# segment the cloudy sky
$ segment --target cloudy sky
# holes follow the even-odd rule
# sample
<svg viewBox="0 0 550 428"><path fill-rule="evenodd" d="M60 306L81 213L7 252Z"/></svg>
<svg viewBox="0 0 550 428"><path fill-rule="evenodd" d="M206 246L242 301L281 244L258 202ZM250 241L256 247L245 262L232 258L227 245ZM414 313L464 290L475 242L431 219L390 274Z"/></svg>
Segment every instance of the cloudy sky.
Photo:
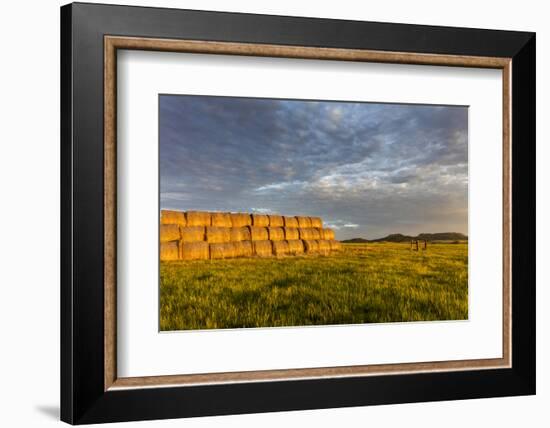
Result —
<svg viewBox="0 0 550 428"><path fill-rule="evenodd" d="M335 229L337 240L356 237L377 238L392 233L415 234L426 232L467 232L468 151L467 146L468 111L466 107L337 102L173 95L160 95L160 202L163 209L234 211L320 216L327 225Z"/></svg>

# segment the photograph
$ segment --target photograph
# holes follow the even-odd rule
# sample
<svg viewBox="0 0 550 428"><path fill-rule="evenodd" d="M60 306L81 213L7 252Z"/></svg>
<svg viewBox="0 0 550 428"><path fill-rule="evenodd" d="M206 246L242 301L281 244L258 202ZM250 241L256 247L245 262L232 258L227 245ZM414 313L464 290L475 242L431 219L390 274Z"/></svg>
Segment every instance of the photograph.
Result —
<svg viewBox="0 0 550 428"><path fill-rule="evenodd" d="M468 106L431 105L364 102L160 94L159 99L160 213L159 326L161 331L283 327L399 322L468 320Z"/></svg>

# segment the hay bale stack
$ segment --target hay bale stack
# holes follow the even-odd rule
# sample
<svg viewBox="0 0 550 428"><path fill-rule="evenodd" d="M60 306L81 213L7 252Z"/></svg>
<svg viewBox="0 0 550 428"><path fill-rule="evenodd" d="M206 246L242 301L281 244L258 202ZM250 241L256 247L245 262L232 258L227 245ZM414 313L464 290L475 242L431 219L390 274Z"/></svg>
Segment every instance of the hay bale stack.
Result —
<svg viewBox="0 0 550 428"><path fill-rule="evenodd" d="M261 257L268 257L272 256L273 252L272 251L272 241L266 240L262 240L264 241L254 241L253 243L254 251L254 255Z"/></svg>
<svg viewBox="0 0 550 428"><path fill-rule="evenodd" d="M253 214L251 215L252 219L252 226L263 227L265 227L269 226L269 219L268 215L257 214Z"/></svg>
<svg viewBox="0 0 550 428"><path fill-rule="evenodd" d="M242 213L231 213L230 216L231 222L231 226L234 227L242 227L252 225L252 219L250 214Z"/></svg>
<svg viewBox="0 0 550 428"><path fill-rule="evenodd" d="M320 229L320 231L321 239L326 240L334 240L335 238L334 231L331 229L326 228L324 229Z"/></svg>
<svg viewBox="0 0 550 428"><path fill-rule="evenodd" d="M342 245L339 241L333 240L328 240L330 241L326 241L329 243L331 251L341 251L342 249Z"/></svg>
<svg viewBox="0 0 550 428"><path fill-rule="evenodd" d="M283 216L283 219L284 227L294 228L298 228L299 224L298 225L298 220L294 217Z"/></svg>
<svg viewBox="0 0 550 428"><path fill-rule="evenodd" d="M287 241L289 248L289 254L297 255L305 253L304 252L304 244L302 240L296 239L294 240L289 240Z"/></svg>
<svg viewBox="0 0 550 428"><path fill-rule="evenodd" d="M322 219L318 217L269 215L262 214L232 213L193 211L183 212L172 210L161 210L159 241L161 246L160 253L161 260L199 260L257 256L261 257L320 253L325 254L343 249L341 243L335 240L334 230L322 228Z"/></svg>
<svg viewBox="0 0 550 428"><path fill-rule="evenodd" d="M237 256L237 252L236 250L235 243L229 242L223 243L214 243L210 244L210 259L222 259L233 258Z"/></svg>
<svg viewBox="0 0 550 428"><path fill-rule="evenodd" d="M215 227L211 226L206 228L206 241L209 243L226 243L231 241L231 228L221 227Z"/></svg>
<svg viewBox="0 0 550 428"><path fill-rule="evenodd" d="M284 241L274 241L272 242L273 252L274 255L279 257L281 256L288 255L289 253L289 246L288 242L283 240Z"/></svg>
<svg viewBox="0 0 550 428"><path fill-rule="evenodd" d="M319 253L326 255L327 255L330 253L331 247L329 241L321 240L317 240L319 251Z"/></svg>
<svg viewBox="0 0 550 428"><path fill-rule="evenodd" d="M197 211L188 211L186 214L187 226L211 226L211 213L207 212Z"/></svg>
<svg viewBox="0 0 550 428"><path fill-rule="evenodd" d="M269 226L272 227L283 227L284 225L284 221L282 216L278 215L268 215L269 219Z"/></svg>
<svg viewBox="0 0 550 428"><path fill-rule="evenodd" d="M160 224L160 242L176 241L180 239L180 227L176 224Z"/></svg>
<svg viewBox="0 0 550 428"><path fill-rule="evenodd" d="M250 257L254 255L253 246L252 242L250 241L242 241L240 242L235 242L233 243L235 250L235 256L238 257Z"/></svg>
<svg viewBox="0 0 550 428"><path fill-rule="evenodd" d="M191 227L180 227L181 239L184 242L199 242L205 240L205 226L193 226Z"/></svg>
<svg viewBox="0 0 550 428"><path fill-rule="evenodd" d="M161 224L174 224L182 226L186 226L187 224L186 218L184 212L169 210L161 210L161 214L160 221Z"/></svg>
<svg viewBox="0 0 550 428"><path fill-rule="evenodd" d="M178 242L171 241L173 242L162 242L160 245L160 260L164 261L179 260L179 253Z"/></svg>
<svg viewBox="0 0 550 428"><path fill-rule="evenodd" d="M267 227L266 227L249 226L250 234L250 239L253 241L265 241L269 239L269 236Z"/></svg>
<svg viewBox="0 0 550 428"><path fill-rule="evenodd" d="M207 242L180 242L180 258L183 260L209 260L209 246Z"/></svg>
<svg viewBox="0 0 550 428"><path fill-rule="evenodd" d="M322 228L322 219L319 217L310 217L311 227L318 228Z"/></svg>
<svg viewBox="0 0 550 428"><path fill-rule="evenodd" d="M243 226L245 227L234 227L230 228L230 240L234 242L245 241L250 241L251 239L251 235L249 227Z"/></svg>
<svg viewBox="0 0 550 428"><path fill-rule="evenodd" d="M304 248L306 253L310 254L319 252L319 241L315 240L303 240Z"/></svg>
<svg viewBox="0 0 550 428"><path fill-rule="evenodd" d="M282 227L269 227L267 228L268 230L269 240L276 241L282 241L285 239L285 235L284 230Z"/></svg>
<svg viewBox="0 0 550 428"><path fill-rule="evenodd" d="M311 228L311 222L309 217L300 216L296 216L296 217L298 223L298 227L301 228Z"/></svg>
<svg viewBox="0 0 550 428"><path fill-rule="evenodd" d="M298 228L286 227L284 227L283 229L284 231L286 241L287 240L296 240L300 239L299 232Z"/></svg>
<svg viewBox="0 0 550 428"><path fill-rule="evenodd" d="M232 222L231 217L229 213L213 212L211 215L211 225L215 227L232 227Z"/></svg>

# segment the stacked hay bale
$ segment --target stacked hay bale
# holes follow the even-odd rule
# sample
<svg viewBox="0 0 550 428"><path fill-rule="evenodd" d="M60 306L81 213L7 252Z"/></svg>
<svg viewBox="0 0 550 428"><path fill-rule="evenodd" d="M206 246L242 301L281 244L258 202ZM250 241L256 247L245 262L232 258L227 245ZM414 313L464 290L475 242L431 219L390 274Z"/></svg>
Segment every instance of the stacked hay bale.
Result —
<svg viewBox="0 0 550 428"><path fill-rule="evenodd" d="M162 210L160 221L160 260L196 260L223 259L241 257L271 257L292 256L306 254L317 254L328 255L335 251L341 250L341 243L335 240L334 231L323 227L322 219L318 217L269 215L259 214L192 211L183 212L170 210Z"/></svg>

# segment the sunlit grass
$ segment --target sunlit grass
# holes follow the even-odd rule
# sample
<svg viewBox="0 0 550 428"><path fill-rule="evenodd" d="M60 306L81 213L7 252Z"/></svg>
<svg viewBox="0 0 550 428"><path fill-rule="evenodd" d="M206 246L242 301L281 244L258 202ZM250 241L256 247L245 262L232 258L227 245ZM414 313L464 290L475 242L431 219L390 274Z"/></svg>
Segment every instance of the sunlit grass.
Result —
<svg viewBox="0 0 550 428"><path fill-rule="evenodd" d="M177 262L162 262L160 270L160 330L218 329L225 328L293 326L468 319L468 244L429 244L427 251L409 251L409 244L373 243L369 244L345 244L343 252L325 256L309 256L262 259L258 258Z"/></svg>

